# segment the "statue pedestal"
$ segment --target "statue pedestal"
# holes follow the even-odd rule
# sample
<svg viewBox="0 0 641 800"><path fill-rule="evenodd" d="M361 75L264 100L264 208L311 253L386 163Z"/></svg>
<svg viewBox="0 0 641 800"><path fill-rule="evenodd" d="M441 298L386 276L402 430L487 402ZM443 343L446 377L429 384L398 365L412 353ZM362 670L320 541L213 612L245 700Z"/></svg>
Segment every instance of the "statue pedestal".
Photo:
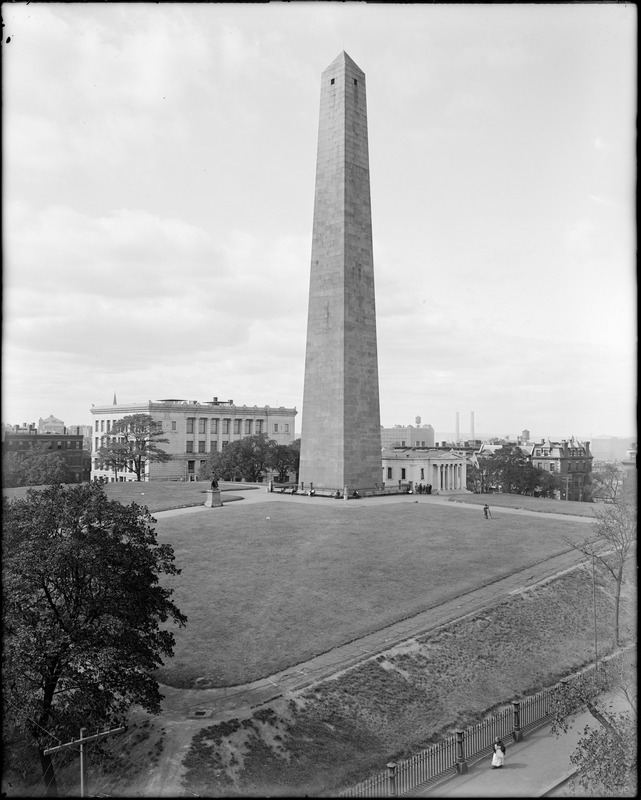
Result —
<svg viewBox="0 0 641 800"><path fill-rule="evenodd" d="M223 504L220 497L220 489L209 489L205 491L207 496L205 503L204 502L205 507L213 508L214 507L221 507Z"/></svg>

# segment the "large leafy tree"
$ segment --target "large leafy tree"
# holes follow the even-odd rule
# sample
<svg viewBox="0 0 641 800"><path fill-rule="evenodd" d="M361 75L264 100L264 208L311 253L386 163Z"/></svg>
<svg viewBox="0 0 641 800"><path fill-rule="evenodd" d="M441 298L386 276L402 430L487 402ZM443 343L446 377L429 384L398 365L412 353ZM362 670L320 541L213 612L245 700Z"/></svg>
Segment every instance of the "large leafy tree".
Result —
<svg viewBox="0 0 641 800"><path fill-rule="evenodd" d="M504 492L522 494L527 490L528 480L532 480L534 476L527 469L531 466L527 457L518 445L505 444L491 456L492 468Z"/></svg>
<svg viewBox="0 0 641 800"><path fill-rule="evenodd" d="M120 723L133 703L157 714L162 699L154 672L173 653L174 637L164 624L170 621L184 626L186 618L171 600L172 591L161 584L162 575L179 575L171 545L158 543L148 510L133 503L128 506L108 500L101 487L94 483L70 487L52 486L42 491L28 490L26 499L3 500L2 582L3 619L3 707L5 731L11 729L11 739L38 753L48 794L57 794L52 759L42 751L58 743L75 737L80 727L99 728Z"/></svg>
<svg viewBox="0 0 641 800"><path fill-rule="evenodd" d="M119 471L128 471L134 473L137 481L141 481L145 468L146 462L165 462L171 460L171 455L157 445L161 443L166 443L170 441L163 436L162 425L154 420L150 414L136 414L126 416L114 423L111 433L113 440L98 450L97 457L101 466L114 470L115 475Z"/></svg>
<svg viewBox="0 0 641 800"><path fill-rule="evenodd" d="M532 493L537 492L540 497L554 498L559 485L559 480L556 474L550 472L542 469L531 467L535 472L533 479L533 489Z"/></svg>
<svg viewBox="0 0 641 800"><path fill-rule="evenodd" d="M74 478L74 474L63 456L57 452L52 452L41 445L28 450L14 453L10 452L3 455L3 486L7 487L32 486L41 486L50 484L71 482Z"/></svg>
<svg viewBox="0 0 641 800"><path fill-rule="evenodd" d="M500 475L496 470L494 456L486 453L482 454L475 454L469 463L466 471L467 479L466 489L478 493L484 493L489 492L498 485L500 484Z"/></svg>
<svg viewBox="0 0 641 800"><path fill-rule="evenodd" d="M230 443L219 452L212 452L206 462L200 470L199 476L204 479L216 475L224 480L233 480L242 479L253 482L258 481L272 466L275 450L277 443L269 438L266 433L246 437Z"/></svg>
<svg viewBox="0 0 641 800"><path fill-rule="evenodd" d="M544 470L534 467L528 457L516 444L506 444L492 454L480 454L467 468L467 489L479 493L488 492L491 487L500 487L503 493L533 495L536 493L543 497L552 497L558 487L558 478Z"/></svg>
<svg viewBox="0 0 641 800"><path fill-rule="evenodd" d="M115 480L117 481L119 472L127 472L127 464L128 448L123 446L119 441L114 441L108 443L100 448L97 454L99 464L102 469L108 469L113 471Z"/></svg>
<svg viewBox="0 0 641 800"><path fill-rule="evenodd" d="M288 473L298 474L300 461L300 438L290 444L275 444L272 453L270 468L277 472L277 481L284 482L287 478Z"/></svg>

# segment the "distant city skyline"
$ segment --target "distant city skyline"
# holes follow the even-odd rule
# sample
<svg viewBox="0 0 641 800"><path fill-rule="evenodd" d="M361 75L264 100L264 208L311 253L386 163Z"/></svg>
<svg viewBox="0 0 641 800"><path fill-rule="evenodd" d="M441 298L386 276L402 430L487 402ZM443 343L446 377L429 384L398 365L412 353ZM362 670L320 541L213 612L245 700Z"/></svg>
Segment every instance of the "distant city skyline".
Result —
<svg viewBox="0 0 641 800"><path fill-rule="evenodd" d="M296 407L301 428L320 72L344 49L367 74L367 91L381 421L387 428L419 415L438 432L454 430L454 412L475 413L477 431L532 431L533 435L559 437L606 430L624 438L636 429L636 7L629 4L378 4L321 2L281 4L16 3L3 5L3 421L18 424L52 413L75 425L91 423L90 405L153 399L232 397L239 403Z"/></svg>
<svg viewBox="0 0 641 800"><path fill-rule="evenodd" d="M486 440L492 438L505 438L514 440L522 435L523 430L530 430L530 441L535 442L541 439L550 439L556 441L573 437L582 441L606 440L611 439L632 444L637 442L636 432L620 435L604 433L559 432L555 434L549 433L536 433L526 427L516 431L495 431L491 432L475 431L474 440ZM455 430L436 429L433 425L435 445L442 441L456 441ZM37 420L21 420L20 422L11 420L3 420L2 424L14 426L25 424L38 426L38 419L45 417L41 414ZM396 428L418 427L416 421L404 423L382 424L383 428L391 429ZM62 416L53 414L57 419L61 419L67 428L85 425L92 429L92 422L86 423L69 422ZM471 440L471 431L460 428L459 441ZM300 438L300 430L297 416L296 429L296 436ZM432 424L422 420L419 427L423 427Z"/></svg>

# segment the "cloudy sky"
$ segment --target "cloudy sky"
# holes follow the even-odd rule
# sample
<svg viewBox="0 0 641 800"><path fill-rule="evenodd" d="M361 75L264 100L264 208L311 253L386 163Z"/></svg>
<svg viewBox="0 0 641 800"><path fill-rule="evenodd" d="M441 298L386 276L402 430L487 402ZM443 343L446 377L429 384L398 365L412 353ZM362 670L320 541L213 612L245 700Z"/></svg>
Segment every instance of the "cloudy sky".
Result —
<svg viewBox="0 0 641 800"><path fill-rule="evenodd" d="M298 407L300 432L315 169L321 72L344 49L366 73L382 425L431 423L437 432L454 431L456 410L465 436L474 410L476 433L518 433L526 427L536 436L636 435L636 229L635 224L636 6L620 4L516 5L381 5L297 2L284 4L3 4L3 421L15 424L54 414L70 425L91 422L90 405L143 401L170 397Z"/></svg>

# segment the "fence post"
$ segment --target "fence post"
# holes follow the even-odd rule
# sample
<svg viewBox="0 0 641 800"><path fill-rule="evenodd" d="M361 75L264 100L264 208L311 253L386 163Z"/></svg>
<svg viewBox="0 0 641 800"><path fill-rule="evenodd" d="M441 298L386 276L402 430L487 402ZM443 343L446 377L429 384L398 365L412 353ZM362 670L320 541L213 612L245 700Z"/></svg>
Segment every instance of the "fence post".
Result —
<svg viewBox="0 0 641 800"><path fill-rule="evenodd" d="M522 741L523 735L521 730L520 719L520 701L512 701L513 709L513 730L512 734L515 742L519 742Z"/></svg>
<svg viewBox="0 0 641 800"><path fill-rule="evenodd" d="M396 780L397 762L390 762L387 764L388 776L388 796L392 797L396 797Z"/></svg>
<svg viewBox="0 0 641 800"><path fill-rule="evenodd" d="M459 774L466 774L468 771L468 766L465 759L464 752L464 731L460 730L456 730L457 743L456 741L457 748L456 769Z"/></svg>

